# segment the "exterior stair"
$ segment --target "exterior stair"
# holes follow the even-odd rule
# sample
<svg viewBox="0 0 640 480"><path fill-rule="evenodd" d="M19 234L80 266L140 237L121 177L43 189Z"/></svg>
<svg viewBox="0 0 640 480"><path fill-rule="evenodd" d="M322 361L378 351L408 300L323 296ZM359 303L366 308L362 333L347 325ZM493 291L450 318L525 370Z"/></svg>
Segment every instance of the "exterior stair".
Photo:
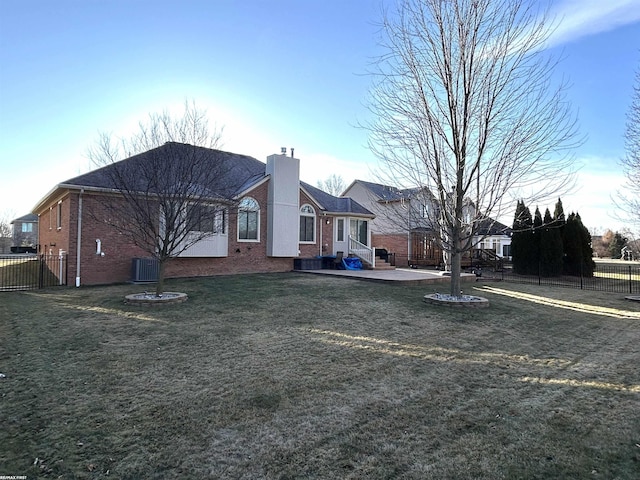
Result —
<svg viewBox="0 0 640 480"><path fill-rule="evenodd" d="M375 261L375 265L374 270L394 270L397 268L386 261L382 259L378 256L376 256Z"/></svg>

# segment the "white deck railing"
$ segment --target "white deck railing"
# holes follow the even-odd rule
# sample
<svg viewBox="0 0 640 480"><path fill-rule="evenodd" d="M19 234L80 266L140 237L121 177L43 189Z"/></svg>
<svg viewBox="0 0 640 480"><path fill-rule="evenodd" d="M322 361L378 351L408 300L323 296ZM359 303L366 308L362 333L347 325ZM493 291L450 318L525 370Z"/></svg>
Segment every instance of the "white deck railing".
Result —
<svg viewBox="0 0 640 480"><path fill-rule="evenodd" d="M354 237L348 236L349 243L348 254L353 254L360 258L363 261L369 264L371 268L375 268L375 253L374 249L369 247L365 245L353 238Z"/></svg>

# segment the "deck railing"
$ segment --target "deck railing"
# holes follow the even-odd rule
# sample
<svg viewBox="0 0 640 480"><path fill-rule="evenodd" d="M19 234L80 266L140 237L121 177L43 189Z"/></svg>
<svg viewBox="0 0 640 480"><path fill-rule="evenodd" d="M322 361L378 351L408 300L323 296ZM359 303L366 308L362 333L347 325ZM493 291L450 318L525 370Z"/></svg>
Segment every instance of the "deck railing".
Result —
<svg viewBox="0 0 640 480"><path fill-rule="evenodd" d="M348 254L352 254L356 256L371 266L371 268L375 268L375 256L374 249L369 247L350 236L348 237L349 243L349 249Z"/></svg>

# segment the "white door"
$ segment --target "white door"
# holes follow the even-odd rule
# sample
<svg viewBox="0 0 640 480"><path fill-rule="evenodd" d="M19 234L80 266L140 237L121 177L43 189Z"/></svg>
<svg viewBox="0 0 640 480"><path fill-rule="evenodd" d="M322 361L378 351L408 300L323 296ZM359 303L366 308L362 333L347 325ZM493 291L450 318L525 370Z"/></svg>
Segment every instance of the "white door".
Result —
<svg viewBox="0 0 640 480"><path fill-rule="evenodd" d="M346 218L342 217L336 217L334 224L334 233L333 252L334 256L338 251L342 251L346 257L348 253L348 240L347 223Z"/></svg>

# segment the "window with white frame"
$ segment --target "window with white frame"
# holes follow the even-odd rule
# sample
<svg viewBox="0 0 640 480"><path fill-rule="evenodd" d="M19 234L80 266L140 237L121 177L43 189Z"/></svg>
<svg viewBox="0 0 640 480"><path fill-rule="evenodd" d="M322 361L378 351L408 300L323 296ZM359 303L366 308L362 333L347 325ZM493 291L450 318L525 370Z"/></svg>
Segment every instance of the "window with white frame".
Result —
<svg viewBox="0 0 640 480"><path fill-rule="evenodd" d="M345 219L343 218L338 218L337 220L336 235L336 241L339 242L343 242L345 239Z"/></svg>
<svg viewBox="0 0 640 480"><path fill-rule="evenodd" d="M305 204L300 209L300 232L299 241L302 243L315 243L315 232L316 214L314 209L311 205Z"/></svg>
<svg viewBox="0 0 640 480"><path fill-rule="evenodd" d="M259 241L260 208L258 202L251 197L245 197L240 203L238 209L238 241Z"/></svg>
<svg viewBox="0 0 640 480"><path fill-rule="evenodd" d="M188 217L188 226L190 231L195 231L203 233L220 234L226 234L226 214L225 209L215 205L195 205L189 208L187 215Z"/></svg>
<svg viewBox="0 0 640 480"><path fill-rule="evenodd" d="M227 228L226 224L227 220L227 214L226 209L222 208L217 208L214 219L214 234L227 234Z"/></svg>
<svg viewBox="0 0 640 480"><path fill-rule="evenodd" d="M21 231L24 233L28 233L33 232L33 223L22 223L21 227Z"/></svg>
<svg viewBox="0 0 640 480"><path fill-rule="evenodd" d="M57 205L57 212L56 227L59 231L62 227L62 201L59 201Z"/></svg>

